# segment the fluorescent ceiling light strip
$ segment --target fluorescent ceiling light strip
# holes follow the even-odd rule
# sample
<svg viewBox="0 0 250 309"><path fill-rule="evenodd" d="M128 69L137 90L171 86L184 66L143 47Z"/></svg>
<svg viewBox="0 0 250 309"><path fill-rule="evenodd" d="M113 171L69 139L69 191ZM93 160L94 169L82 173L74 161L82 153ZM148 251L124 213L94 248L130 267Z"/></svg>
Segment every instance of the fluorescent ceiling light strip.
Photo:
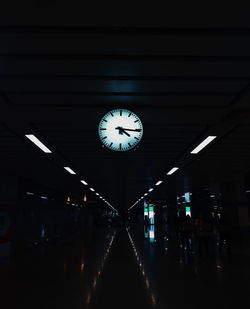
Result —
<svg viewBox="0 0 250 309"><path fill-rule="evenodd" d="M156 185L157 186L158 186L163 182L161 180L157 182Z"/></svg>
<svg viewBox="0 0 250 309"><path fill-rule="evenodd" d="M64 167L65 171L66 169L70 174L75 175L76 173L69 167Z"/></svg>
<svg viewBox="0 0 250 309"><path fill-rule="evenodd" d="M151 188L150 187L149 192L151 192L155 189Z"/></svg>
<svg viewBox="0 0 250 309"><path fill-rule="evenodd" d="M208 136L204 141L200 143L197 147L190 152L192 154L196 154L198 153L210 143L218 136Z"/></svg>
<svg viewBox="0 0 250 309"><path fill-rule="evenodd" d="M171 175L180 168L176 167L173 167L167 174L167 175Z"/></svg>
<svg viewBox="0 0 250 309"><path fill-rule="evenodd" d="M25 136L31 141L44 152L47 153L52 153L52 151L45 146L37 137L32 134L26 134Z"/></svg>
<svg viewBox="0 0 250 309"><path fill-rule="evenodd" d="M86 181L82 180L81 179L81 183L85 185L89 185L88 184Z"/></svg>
<svg viewBox="0 0 250 309"><path fill-rule="evenodd" d="M94 192L95 190L92 188L89 189Z"/></svg>

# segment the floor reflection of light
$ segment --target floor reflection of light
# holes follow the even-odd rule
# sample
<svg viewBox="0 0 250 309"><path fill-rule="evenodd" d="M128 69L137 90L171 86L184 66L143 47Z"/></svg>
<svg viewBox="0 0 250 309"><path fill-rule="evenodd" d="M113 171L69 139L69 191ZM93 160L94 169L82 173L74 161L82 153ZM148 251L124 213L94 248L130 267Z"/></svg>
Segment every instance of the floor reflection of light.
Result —
<svg viewBox="0 0 250 309"><path fill-rule="evenodd" d="M146 275L145 270L143 266L143 264L140 258L134 242L129 231L129 229L127 229L128 236L134 252L136 259L138 263L139 268L144 278L142 279L146 280L144 282L147 290L149 291L150 291L150 298L153 306L154 308L156 305L156 299L154 293L151 291L150 290L150 283Z"/></svg>
<svg viewBox="0 0 250 309"><path fill-rule="evenodd" d="M99 266L96 268L98 269L95 276L92 278L94 278L91 285L90 283L90 287L89 292L86 299L86 305L90 305L92 298L94 294L95 288L96 290L97 283L99 279L102 274L104 266L105 263L109 255L110 251L111 248L116 235L116 232L114 232L108 245L104 255Z"/></svg>
<svg viewBox="0 0 250 309"><path fill-rule="evenodd" d="M81 261L80 268L81 273L82 273L84 269L84 265L85 266L83 261Z"/></svg>

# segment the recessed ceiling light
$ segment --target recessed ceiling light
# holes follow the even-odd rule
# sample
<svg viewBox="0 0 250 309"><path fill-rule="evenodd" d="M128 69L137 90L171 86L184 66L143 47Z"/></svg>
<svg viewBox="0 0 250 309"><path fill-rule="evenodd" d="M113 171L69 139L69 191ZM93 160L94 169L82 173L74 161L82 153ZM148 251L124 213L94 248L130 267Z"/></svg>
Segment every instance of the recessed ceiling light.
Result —
<svg viewBox="0 0 250 309"><path fill-rule="evenodd" d="M155 189L151 188L147 191L151 192Z"/></svg>
<svg viewBox="0 0 250 309"><path fill-rule="evenodd" d="M95 190L92 188L89 189L94 192Z"/></svg>
<svg viewBox="0 0 250 309"><path fill-rule="evenodd" d="M66 170L71 174L75 175L76 173L69 167L64 167L65 171Z"/></svg>
<svg viewBox="0 0 250 309"><path fill-rule="evenodd" d="M189 153L193 154L197 154L198 153L210 143L218 136L209 136L195 148Z"/></svg>
<svg viewBox="0 0 250 309"><path fill-rule="evenodd" d="M161 180L157 182L156 185L157 186L158 186L163 182Z"/></svg>
<svg viewBox="0 0 250 309"><path fill-rule="evenodd" d="M97 196L99 196L99 193L96 193Z"/></svg>
<svg viewBox="0 0 250 309"><path fill-rule="evenodd" d="M83 185L88 185L88 183L86 181L82 180L81 179L81 183L85 184Z"/></svg>
<svg viewBox="0 0 250 309"><path fill-rule="evenodd" d="M144 196L147 196L148 194L149 193L145 193Z"/></svg>
<svg viewBox="0 0 250 309"><path fill-rule="evenodd" d="M37 137L32 134L26 134L25 136L31 141L38 147L43 151L46 153L52 153L52 151L45 146Z"/></svg>
<svg viewBox="0 0 250 309"><path fill-rule="evenodd" d="M173 167L167 174L167 175L171 175L180 168L176 167Z"/></svg>

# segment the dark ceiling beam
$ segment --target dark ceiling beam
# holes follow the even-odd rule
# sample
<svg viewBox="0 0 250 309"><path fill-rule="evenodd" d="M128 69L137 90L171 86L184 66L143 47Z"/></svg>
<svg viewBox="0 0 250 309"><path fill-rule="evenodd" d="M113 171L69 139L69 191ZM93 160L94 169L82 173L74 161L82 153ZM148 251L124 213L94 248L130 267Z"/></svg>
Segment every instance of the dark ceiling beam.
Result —
<svg viewBox="0 0 250 309"><path fill-rule="evenodd" d="M8 95L40 95L38 96L45 95L69 95L73 96L77 95L90 96L157 96L212 96L226 96L237 95L239 92L229 90L227 91L181 91L157 91L147 92L149 91L141 92L124 92L114 91L110 92L90 91L65 91L20 91L4 92Z"/></svg>
<svg viewBox="0 0 250 309"><path fill-rule="evenodd" d="M237 106L237 105L239 106L242 100L244 100L246 96L250 97L250 82L248 82L242 89L240 92L238 92L231 102L230 102L228 106L231 107Z"/></svg>
<svg viewBox="0 0 250 309"><path fill-rule="evenodd" d="M74 33L91 34L100 34L111 35L115 34L124 35L145 35L147 36L152 35L181 36L185 35L192 36L250 36L250 27L121 27L123 26L117 27L96 27L74 26L57 25L57 26L50 25L46 26L39 26L35 25L21 26L22 25L14 26L9 26L0 26L0 33L11 34L16 33L20 34L22 33L49 34L53 33L60 34Z"/></svg>
<svg viewBox="0 0 250 309"><path fill-rule="evenodd" d="M62 74L58 75L54 74L31 74L27 73L23 74L10 74L0 73L0 79L7 79L11 80L14 79L23 79L30 80L28 79L45 80L81 80L116 81L116 80L121 81L150 81L154 82L163 81L193 81L197 82L204 81L218 81L216 82L232 81L243 82L250 81L250 75L248 76L197 76L184 75L182 76L158 76L126 75L91 75L73 74L75 75L69 74Z"/></svg>
<svg viewBox="0 0 250 309"><path fill-rule="evenodd" d="M70 53L60 54L53 53L47 54L29 54L7 53L9 54L1 53L0 58L6 59L23 60L31 60L29 61L38 60L49 60L53 61L70 60L92 60L115 61L138 61L136 62L145 61L156 61L187 62L250 62L250 56L236 56L214 55L179 55L145 54L68 54Z"/></svg>

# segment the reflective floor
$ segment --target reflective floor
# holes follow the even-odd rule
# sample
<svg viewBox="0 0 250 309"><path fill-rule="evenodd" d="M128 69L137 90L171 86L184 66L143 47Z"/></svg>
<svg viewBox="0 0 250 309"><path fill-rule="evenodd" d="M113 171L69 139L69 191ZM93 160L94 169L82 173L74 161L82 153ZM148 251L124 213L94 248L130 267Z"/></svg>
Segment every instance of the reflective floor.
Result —
<svg viewBox="0 0 250 309"><path fill-rule="evenodd" d="M201 256L197 252L197 245L190 240L186 243L182 243L173 235L168 235L161 231L137 229L128 227L118 228L99 228L90 233L85 232L78 235L63 244L44 246L19 255L9 261L0 261L0 294L1 304L5 304L3 308L41 308L45 309L56 308L78 309L83 308L182 308L186 307L195 308L237 308L250 305L250 251L247 244L232 244L231 255L224 245L220 251L215 245L209 253Z"/></svg>

